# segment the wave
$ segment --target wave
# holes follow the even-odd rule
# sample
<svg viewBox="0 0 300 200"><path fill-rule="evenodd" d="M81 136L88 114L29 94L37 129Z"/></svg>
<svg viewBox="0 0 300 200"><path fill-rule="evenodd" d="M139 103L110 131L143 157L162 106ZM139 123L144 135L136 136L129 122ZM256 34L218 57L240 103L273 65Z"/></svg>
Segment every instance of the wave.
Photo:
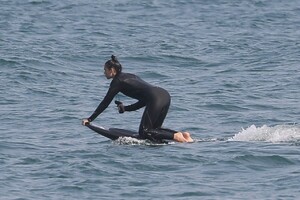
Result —
<svg viewBox="0 0 300 200"><path fill-rule="evenodd" d="M266 125L260 126L262 127L257 127L254 125L252 125L236 134L231 138L230 137L229 141L263 141L275 143L284 142L292 143L296 143L300 142L300 126L295 124L296 125L277 125L272 127Z"/></svg>

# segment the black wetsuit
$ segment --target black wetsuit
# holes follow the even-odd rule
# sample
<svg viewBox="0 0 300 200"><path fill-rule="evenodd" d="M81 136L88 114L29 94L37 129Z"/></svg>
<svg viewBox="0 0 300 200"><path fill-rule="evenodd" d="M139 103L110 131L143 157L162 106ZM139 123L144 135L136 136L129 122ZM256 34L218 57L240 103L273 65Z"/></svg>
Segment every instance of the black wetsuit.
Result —
<svg viewBox="0 0 300 200"><path fill-rule="evenodd" d="M171 99L169 93L165 90L159 87L156 87L142 80L142 79L135 75L127 73L120 73L114 77L110 85L110 87L106 95L102 101L94 112L87 120L92 121L107 108L117 93L121 92L125 95L138 100L137 102L131 105L124 107L126 111L134 111L146 106L142 118L139 129L139 133L140 137L144 139L157 140L161 140L165 139L172 140L176 131L168 129L163 129L161 127L166 116L170 105Z"/></svg>

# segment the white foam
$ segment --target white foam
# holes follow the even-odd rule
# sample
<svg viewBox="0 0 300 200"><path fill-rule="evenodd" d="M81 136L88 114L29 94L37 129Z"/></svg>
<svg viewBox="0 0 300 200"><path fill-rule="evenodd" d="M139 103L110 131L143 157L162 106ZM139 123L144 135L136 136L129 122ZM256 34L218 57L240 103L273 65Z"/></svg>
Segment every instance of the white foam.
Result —
<svg viewBox="0 0 300 200"><path fill-rule="evenodd" d="M228 140L231 141L264 141L276 143L279 142L295 142L300 141L300 126L298 125L279 125L272 127L266 126L268 125L264 125L261 127L256 127L255 125L251 125L251 126L234 135L233 137Z"/></svg>
<svg viewBox="0 0 300 200"><path fill-rule="evenodd" d="M142 140L130 137L121 137L114 141L115 144L126 145L167 145L165 144L160 144L154 143L148 140Z"/></svg>
<svg viewBox="0 0 300 200"><path fill-rule="evenodd" d="M129 137L121 137L114 141L115 144L122 144L133 145L137 145L144 144L145 142L145 140L139 140L135 138Z"/></svg>

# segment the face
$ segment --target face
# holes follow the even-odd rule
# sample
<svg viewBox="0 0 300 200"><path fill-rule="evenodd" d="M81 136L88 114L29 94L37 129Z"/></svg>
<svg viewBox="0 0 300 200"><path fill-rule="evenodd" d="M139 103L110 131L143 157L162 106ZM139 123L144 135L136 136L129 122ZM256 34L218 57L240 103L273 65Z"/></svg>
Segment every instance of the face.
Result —
<svg viewBox="0 0 300 200"><path fill-rule="evenodd" d="M109 79L113 78L116 74L116 72L114 68L108 69L110 68L104 67L104 74L107 79Z"/></svg>

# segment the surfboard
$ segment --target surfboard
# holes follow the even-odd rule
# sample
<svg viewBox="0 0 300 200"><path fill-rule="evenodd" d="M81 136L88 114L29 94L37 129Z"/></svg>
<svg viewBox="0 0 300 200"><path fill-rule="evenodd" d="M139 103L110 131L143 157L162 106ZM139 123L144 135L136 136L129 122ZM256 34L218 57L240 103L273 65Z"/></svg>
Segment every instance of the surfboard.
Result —
<svg viewBox="0 0 300 200"><path fill-rule="evenodd" d="M112 140L116 140L121 137L129 137L133 138L140 139L138 133L133 131L124 129L112 128L107 129L103 127L99 126L90 123L86 125L86 126L97 133L103 136Z"/></svg>
<svg viewBox="0 0 300 200"><path fill-rule="evenodd" d="M124 129L114 128L107 128L109 129L99 126L95 125L95 124L90 123L86 125L88 128L103 136L112 140L116 140L120 138L121 137L129 137L134 138L140 140L142 140L139 136L138 132L133 131ZM161 141L150 141L153 143L162 143L167 144L168 142L167 140L163 140Z"/></svg>

